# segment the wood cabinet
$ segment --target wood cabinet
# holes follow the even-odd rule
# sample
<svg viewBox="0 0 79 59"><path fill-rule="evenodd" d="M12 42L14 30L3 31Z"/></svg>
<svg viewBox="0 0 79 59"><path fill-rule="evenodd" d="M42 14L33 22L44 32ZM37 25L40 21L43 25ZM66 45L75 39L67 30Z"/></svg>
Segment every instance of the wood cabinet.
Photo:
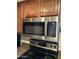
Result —
<svg viewBox="0 0 79 59"><path fill-rule="evenodd" d="M58 16L60 11L60 0L40 0L40 11L41 15L39 16Z"/></svg>
<svg viewBox="0 0 79 59"><path fill-rule="evenodd" d="M55 0L55 15L60 15L60 6L61 0Z"/></svg>
<svg viewBox="0 0 79 59"><path fill-rule="evenodd" d="M29 0L25 2L24 3L24 16L29 17L37 17L38 13L38 1L36 0Z"/></svg>
<svg viewBox="0 0 79 59"><path fill-rule="evenodd" d="M17 32L21 33L22 31L22 20L24 16L24 15L23 12L24 14L23 9L24 11L23 7L23 3L18 3L17 6Z"/></svg>
<svg viewBox="0 0 79 59"><path fill-rule="evenodd" d="M55 10L55 0L41 0L40 3L40 8L41 16L52 16L56 13L54 12Z"/></svg>
<svg viewBox="0 0 79 59"><path fill-rule="evenodd" d="M60 0L28 0L24 2L24 18L25 16L28 17L34 17L47 16L55 16L59 15L59 8L60 4L59 6Z"/></svg>

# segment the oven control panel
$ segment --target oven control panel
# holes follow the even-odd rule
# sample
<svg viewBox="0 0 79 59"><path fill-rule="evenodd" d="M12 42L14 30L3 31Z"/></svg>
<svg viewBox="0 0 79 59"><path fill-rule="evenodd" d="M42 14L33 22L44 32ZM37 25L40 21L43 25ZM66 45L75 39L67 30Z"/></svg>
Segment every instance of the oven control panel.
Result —
<svg viewBox="0 0 79 59"><path fill-rule="evenodd" d="M47 42L47 46L48 48L57 49L57 45L56 44L48 43Z"/></svg>
<svg viewBox="0 0 79 59"><path fill-rule="evenodd" d="M30 40L31 43L30 44L35 46L48 49L57 51L58 47L58 44L54 42L43 41L41 40L35 40L34 39Z"/></svg>

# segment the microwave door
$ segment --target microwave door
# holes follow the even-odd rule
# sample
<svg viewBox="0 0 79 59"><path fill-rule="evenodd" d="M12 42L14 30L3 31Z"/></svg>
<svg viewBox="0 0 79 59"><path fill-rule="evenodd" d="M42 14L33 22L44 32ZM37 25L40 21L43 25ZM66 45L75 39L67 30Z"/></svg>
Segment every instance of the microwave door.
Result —
<svg viewBox="0 0 79 59"><path fill-rule="evenodd" d="M35 35L44 35L44 29L45 23L43 22L24 22L23 25L23 32L24 34Z"/></svg>
<svg viewBox="0 0 79 59"><path fill-rule="evenodd" d="M35 26L33 30L32 28L33 32L33 33L38 34L36 33L40 34L43 34L43 30L42 26Z"/></svg>
<svg viewBox="0 0 79 59"><path fill-rule="evenodd" d="M30 24L28 22L24 22L23 25L23 34L32 34L33 30L32 32L32 25L28 25Z"/></svg>

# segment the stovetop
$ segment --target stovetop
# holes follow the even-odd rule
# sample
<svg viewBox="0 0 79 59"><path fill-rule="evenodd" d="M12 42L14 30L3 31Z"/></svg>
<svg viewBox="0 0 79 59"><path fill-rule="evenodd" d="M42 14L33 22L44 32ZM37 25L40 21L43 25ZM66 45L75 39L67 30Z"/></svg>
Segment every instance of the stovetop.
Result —
<svg viewBox="0 0 79 59"><path fill-rule="evenodd" d="M44 50L43 49L31 46L33 48L30 48L30 50L26 52L21 56L17 59L57 59L57 54L56 53L52 51ZM43 52L43 53L42 54L42 52ZM51 52L52 52L52 53L51 54Z"/></svg>
<svg viewBox="0 0 79 59"><path fill-rule="evenodd" d="M56 59L56 57L54 56L47 55L38 53L32 52L27 53L27 52L20 57L17 59Z"/></svg>

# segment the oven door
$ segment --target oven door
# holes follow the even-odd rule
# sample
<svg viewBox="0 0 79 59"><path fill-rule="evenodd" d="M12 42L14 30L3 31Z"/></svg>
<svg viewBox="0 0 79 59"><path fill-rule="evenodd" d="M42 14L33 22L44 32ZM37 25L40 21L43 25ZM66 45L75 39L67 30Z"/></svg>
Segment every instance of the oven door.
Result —
<svg viewBox="0 0 79 59"><path fill-rule="evenodd" d="M52 21L54 22L48 22L47 25L47 39L48 41L52 41L57 42L57 38L58 30L58 22Z"/></svg>

